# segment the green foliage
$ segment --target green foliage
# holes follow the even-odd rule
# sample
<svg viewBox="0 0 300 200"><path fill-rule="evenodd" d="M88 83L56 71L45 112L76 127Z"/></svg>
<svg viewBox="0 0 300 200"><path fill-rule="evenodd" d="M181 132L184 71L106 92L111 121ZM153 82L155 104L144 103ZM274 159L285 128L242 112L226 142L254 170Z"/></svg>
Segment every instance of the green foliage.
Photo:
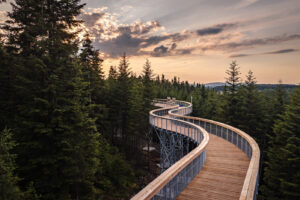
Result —
<svg viewBox="0 0 300 200"><path fill-rule="evenodd" d="M77 62L76 55L78 48L75 39L77 34L70 32L70 28L75 28L79 22L75 19L83 5L76 0L68 1L31 1L17 0L13 6L13 11L9 15L11 19L11 25L6 28L10 33L8 46L13 50L23 62L22 67L19 68L16 86L16 93L19 98L16 111L18 113L15 117L18 122L16 128L16 135L19 145L16 150L19 155L17 162L20 167L17 171L22 179L21 185L23 189L32 182L32 191L34 191L44 199L93 199L97 192L95 187L93 178L100 164L99 159L99 135L95 123L95 119L88 106L91 102L91 96L94 90L90 90L91 83L95 83L94 77L101 79L101 75L94 72L98 61L95 56L84 62L89 66L85 68ZM93 70L89 81L86 77L86 68ZM84 46L88 49L88 40ZM16 22L19 26L15 27Z"/></svg>
<svg viewBox="0 0 300 200"><path fill-rule="evenodd" d="M230 65L229 69L225 72L228 76L226 80L226 83L224 91L224 98L225 102L223 110L224 110L223 116L223 120L227 123L233 126L238 126L238 121L239 115L238 117L239 107L238 105L239 99L238 89L240 85L240 73L239 68L236 62L234 60Z"/></svg>
<svg viewBox="0 0 300 200"><path fill-rule="evenodd" d="M238 127L256 139L260 145L263 141L265 136L264 123L264 116L263 103L262 105L263 99L262 94L258 90L256 86L256 81L252 71L250 70L246 78L244 85L241 86L238 91L239 99L237 104L239 108L238 115L239 115L237 120L238 122Z"/></svg>
<svg viewBox="0 0 300 200"><path fill-rule="evenodd" d="M300 193L299 191L300 187L300 181L299 169L300 163L299 159L300 155L300 100L299 102L300 94L300 89L298 89L292 94L290 103L287 105L286 110L279 120L275 122L274 130L275 136L272 138L268 152L268 160L267 165L265 168L265 175L264 179L265 183L263 190L265 192L264 196L271 199L300 199Z"/></svg>
<svg viewBox="0 0 300 200"><path fill-rule="evenodd" d="M22 193L17 185L19 178L15 175L15 171L16 167L15 160L16 155L12 153L13 148L17 145L16 144L12 138L12 131L6 128L0 133L0 199L7 200L16 200L21 199L22 195Z"/></svg>
<svg viewBox="0 0 300 200"><path fill-rule="evenodd" d="M194 110L193 115L224 122L240 128L255 138L262 149L263 155L268 152L268 161L265 171L265 197L273 199L299 199L299 193L299 114L299 89L291 98L291 102L284 113L285 107L288 100L286 91L280 86L275 91L259 92L252 72L250 71L244 84L240 84L240 72L237 64L234 60L227 71L227 84L223 93L207 88L203 85L181 81L177 76L168 81L163 74L154 80L150 61L146 60L142 74L138 77L131 72L127 55L122 56L118 67L110 67L108 79L103 78L102 60L99 56L99 51L94 49L88 34L84 38L80 51L78 32L75 31L81 22L76 19L84 5L78 0L16 0L12 5L13 9L9 15L10 19L6 28L8 41L0 46L0 130L2 130L0 137L0 199L23 199L27 200L48 199L128 199L137 188L133 167L141 176L145 174L142 167L145 161L141 149L147 142L146 134L148 130L148 116L152 106L151 102L153 98L175 97L177 99L189 101L193 97ZM268 151L264 148L267 133L269 134L270 146ZM12 138L10 129L13 130L17 146ZM271 128L276 121L274 132ZM4 129L6 125L9 129Z"/></svg>
<svg viewBox="0 0 300 200"><path fill-rule="evenodd" d="M129 164L125 162L124 157L120 154L116 148L111 146L103 140L101 142L101 152L100 154L101 168L99 168L96 174L97 181L95 186L101 190L99 198L108 199L116 199L129 198L132 193L138 186L133 182L135 181L134 174Z"/></svg>

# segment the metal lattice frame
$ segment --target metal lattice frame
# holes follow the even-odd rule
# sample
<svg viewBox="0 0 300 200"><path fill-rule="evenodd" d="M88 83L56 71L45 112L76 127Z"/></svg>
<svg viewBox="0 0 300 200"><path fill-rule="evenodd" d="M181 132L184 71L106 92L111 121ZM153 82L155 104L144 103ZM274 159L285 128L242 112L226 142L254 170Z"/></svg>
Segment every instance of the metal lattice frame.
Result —
<svg viewBox="0 0 300 200"><path fill-rule="evenodd" d="M161 173L163 172L171 166L189 152L189 143L191 142L189 138L181 134L174 132L168 131L164 129L156 128L154 128L154 131L158 138L160 143L160 154L161 160L160 158Z"/></svg>

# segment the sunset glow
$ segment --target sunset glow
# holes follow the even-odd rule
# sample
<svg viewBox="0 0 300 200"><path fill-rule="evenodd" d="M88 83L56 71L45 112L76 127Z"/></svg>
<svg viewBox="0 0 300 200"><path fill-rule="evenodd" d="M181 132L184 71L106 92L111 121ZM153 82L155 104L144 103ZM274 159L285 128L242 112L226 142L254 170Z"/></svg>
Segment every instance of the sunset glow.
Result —
<svg viewBox="0 0 300 200"><path fill-rule="evenodd" d="M106 73L111 65L118 65L119 56L125 52L130 57L131 69L139 75L146 58L150 60L156 74L164 74L169 78L177 75L183 80L202 83L224 81L224 72L232 60L236 60L241 68L242 77L251 69L254 73L259 83L277 83L280 79L285 83L291 83L296 84L300 83L300 4L299 0L232 0L228 1L216 0L192 0L188 1L174 0L158 0L148 1L126 0L105 0L101 1L91 0L84 0L86 5L80 17L84 22L83 29L90 33L95 47L103 53L105 62L102 64ZM11 8L5 4L0 7L1 22L5 19L5 12Z"/></svg>

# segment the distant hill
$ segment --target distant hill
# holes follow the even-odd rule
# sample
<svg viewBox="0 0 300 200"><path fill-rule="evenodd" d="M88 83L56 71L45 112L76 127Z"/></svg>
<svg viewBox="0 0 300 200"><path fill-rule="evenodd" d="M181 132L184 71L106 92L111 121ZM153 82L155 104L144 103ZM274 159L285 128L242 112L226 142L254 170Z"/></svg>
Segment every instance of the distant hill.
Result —
<svg viewBox="0 0 300 200"><path fill-rule="evenodd" d="M209 88L213 88L217 91L223 91L224 89L225 83L219 82L213 82L215 83L211 83L205 84L205 87ZM258 89L261 90L272 90L276 88L279 84L257 84ZM282 87L287 90L291 90L295 88L300 87L300 85L292 84L281 84Z"/></svg>
<svg viewBox="0 0 300 200"><path fill-rule="evenodd" d="M205 84L204 83L205 87L209 88L213 88L222 86L222 87L226 84L222 82L214 82Z"/></svg>

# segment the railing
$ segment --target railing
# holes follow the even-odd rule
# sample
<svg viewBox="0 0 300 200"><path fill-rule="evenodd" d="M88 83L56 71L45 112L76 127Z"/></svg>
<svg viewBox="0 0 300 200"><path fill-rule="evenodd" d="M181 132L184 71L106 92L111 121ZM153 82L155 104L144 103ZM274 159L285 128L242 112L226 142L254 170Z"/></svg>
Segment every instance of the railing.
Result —
<svg viewBox="0 0 300 200"><path fill-rule="evenodd" d="M209 135L204 129L199 126L192 123L177 119L173 119L168 117L164 117L164 115L167 115L169 110L180 110L180 113L188 114L192 112L192 105L188 103L183 108L181 104L177 104L171 101L163 100L158 100L154 103L159 104L167 104L171 107L157 109L150 112L150 124L154 127L158 129L162 129L170 131L174 133L181 134L188 137L199 145L177 162L170 167L159 176L155 179L142 190L132 198L132 200L151 199L175 199L186 186L199 172L202 168L206 159L206 153L205 149L208 143L209 139Z"/></svg>
<svg viewBox="0 0 300 200"><path fill-rule="evenodd" d="M250 158L250 162L244 182L242 192L241 190L240 200L249 200L256 199L257 194L258 190L259 174L260 149L254 139L244 132L240 130L229 125L211 120L195 117L185 116L181 116L177 110L169 110L168 114L172 118L174 118L182 120L187 121L200 126L208 132L224 139L230 142L236 146L240 149ZM177 101L177 104L183 102L181 101Z"/></svg>
<svg viewBox="0 0 300 200"><path fill-rule="evenodd" d="M229 125L214 121L195 117L183 116L192 113L192 104L184 101L168 100L155 100L156 104L168 105L168 107L154 110L150 112L150 124L156 128L167 130L184 135L197 142L198 146L193 150L173 165L132 198L133 200L148 199L174 199L184 188L199 172L202 168L206 158L206 153L205 149L209 139L208 132L229 141L240 149L250 158L250 162L240 196L240 200L249 200L256 199L258 184L258 175L260 155L260 151L258 146L254 139L242 131Z"/></svg>

